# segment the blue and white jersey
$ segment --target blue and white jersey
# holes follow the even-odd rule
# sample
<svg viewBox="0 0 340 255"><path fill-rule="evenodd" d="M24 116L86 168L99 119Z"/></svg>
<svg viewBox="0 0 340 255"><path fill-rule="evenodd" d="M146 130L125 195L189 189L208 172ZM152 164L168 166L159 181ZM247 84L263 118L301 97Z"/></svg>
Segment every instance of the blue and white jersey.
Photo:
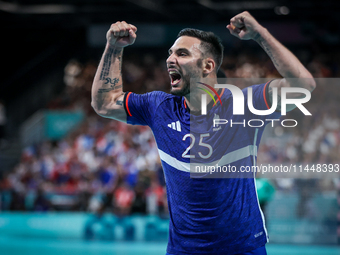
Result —
<svg viewBox="0 0 340 255"><path fill-rule="evenodd" d="M203 158L207 161L232 166L238 169L242 166L252 166L256 164L257 149L265 126L255 128L248 126L247 121L251 119L277 119L281 116L277 111L268 116L257 116L250 112L245 105L245 115L233 115L233 99L230 90L222 90L220 98L223 104L218 107L214 106L208 111L206 116L191 114L185 102L185 98L157 91L140 95L128 92L123 100L127 115L127 123L131 124L148 125L152 129L158 148L164 171L166 181L168 204L170 217L169 236L167 251L170 254L236 254L252 250L262 246L267 242L267 235L263 216L258 203L254 178L226 178L190 178L190 160ZM266 97L268 84L252 85L254 109L263 110L269 109ZM236 124L231 127L230 123L213 127L212 122L215 117L245 124ZM243 89L243 94L247 103L247 90Z"/></svg>

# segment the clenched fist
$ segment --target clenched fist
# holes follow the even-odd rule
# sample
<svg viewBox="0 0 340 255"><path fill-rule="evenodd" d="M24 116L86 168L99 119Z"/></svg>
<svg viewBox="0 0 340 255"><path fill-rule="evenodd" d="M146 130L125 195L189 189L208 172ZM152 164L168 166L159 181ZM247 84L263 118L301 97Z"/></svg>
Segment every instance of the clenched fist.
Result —
<svg viewBox="0 0 340 255"><path fill-rule="evenodd" d="M111 26L106 35L107 41L107 43L113 46L122 48L131 45L135 42L137 36L136 35L137 28L134 25L126 23L127 22L123 21L121 22L117 22L111 25Z"/></svg>
<svg viewBox="0 0 340 255"><path fill-rule="evenodd" d="M227 27L232 35L233 35L242 40L246 40L255 39L259 33L259 31L264 28L255 20L255 19L249 12L245 11L235 16L230 20L230 24Z"/></svg>

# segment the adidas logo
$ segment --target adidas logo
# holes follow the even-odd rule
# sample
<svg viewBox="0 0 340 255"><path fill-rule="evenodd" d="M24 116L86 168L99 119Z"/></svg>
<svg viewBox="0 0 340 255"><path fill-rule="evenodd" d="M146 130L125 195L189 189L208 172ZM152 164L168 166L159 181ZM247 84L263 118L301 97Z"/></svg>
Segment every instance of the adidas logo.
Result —
<svg viewBox="0 0 340 255"><path fill-rule="evenodd" d="M177 132L181 132L181 125L179 121L175 121L177 122L173 122L169 124L168 123L168 127L173 129L174 130L179 131Z"/></svg>

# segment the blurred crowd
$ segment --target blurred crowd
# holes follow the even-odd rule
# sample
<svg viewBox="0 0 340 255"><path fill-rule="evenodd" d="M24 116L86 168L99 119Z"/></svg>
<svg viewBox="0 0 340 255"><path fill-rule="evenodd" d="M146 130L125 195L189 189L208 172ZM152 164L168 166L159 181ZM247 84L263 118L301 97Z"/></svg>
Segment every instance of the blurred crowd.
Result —
<svg viewBox="0 0 340 255"><path fill-rule="evenodd" d="M81 127L64 139L52 142L47 141L40 144L28 147L23 152L21 162L16 166L13 172L8 173L2 184L3 195L11 196L11 201L3 198L3 209L16 210L70 210L91 211L95 212L104 208L109 209L119 215L126 215L132 213L161 213L166 213L166 191L164 187L164 179L156 145L149 128L145 127L130 126L117 122L110 121L93 115L88 117Z"/></svg>
<svg viewBox="0 0 340 255"><path fill-rule="evenodd" d="M59 141L47 141L27 147L23 151L21 160L11 172L5 174L5 178L0 182L2 210L24 210L31 211L68 210L99 212L103 210L113 212L118 215L128 215L133 213L167 215L167 207L165 183L157 148L151 131L148 127L127 125L113 120L105 119L96 115L90 105L92 81L97 67L97 62L89 61L84 63L72 58L65 68L64 81L67 89L47 105L49 109L62 109L75 110L80 109L86 113L87 118L78 129ZM258 163L338 163L340 152L340 108L336 106L340 96L340 89L330 90L325 86L321 86L313 97L313 103L309 108L313 114L313 118L305 118L294 111L286 117L300 119L297 128L285 129L278 125L273 130L273 136L263 140L259 150ZM138 55L133 54L124 56L123 72L124 90L140 93L156 90L168 92L170 83L164 59L159 59L156 55L148 54ZM227 76L245 78L254 77L271 79L280 77L270 60L263 55L243 54L232 53L224 58L222 68ZM318 55L308 60L302 51L298 56L316 78L340 77L340 63L335 61L333 56ZM335 180L315 182L315 186L321 190L331 190L340 185ZM275 183L279 189L296 189L299 184L291 180L280 180Z"/></svg>

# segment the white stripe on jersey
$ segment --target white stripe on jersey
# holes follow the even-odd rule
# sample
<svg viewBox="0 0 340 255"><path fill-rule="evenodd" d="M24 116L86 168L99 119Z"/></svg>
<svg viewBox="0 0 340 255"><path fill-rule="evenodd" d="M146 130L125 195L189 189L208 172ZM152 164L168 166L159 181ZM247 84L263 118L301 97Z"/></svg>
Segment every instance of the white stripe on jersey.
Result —
<svg viewBox="0 0 340 255"><path fill-rule="evenodd" d="M256 156L257 154L257 146L255 145L249 145L247 146L228 153L224 155L221 159L211 162L207 163L203 162L205 166L217 166L215 165L222 166L227 165L252 155ZM192 163L188 163L181 161L159 149L158 149L161 160L165 162L169 165L177 169L178 170L186 172L190 172L190 165L194 170L197 164Z"/></svg>
<svg viewBox="0 0 340 255"><path fill-rule="evenodd" d="M180 161L166 153L159 149L158 149L161 160L165 162L169 165L177 169L178 170L186 172L190 172L190 163L188 163Z"/></svg>
<svg viewBox="0 0 340 255"><path fill-rule="evenodd" d="M256 171L254 171L254 182L255 190L257 201L258 206L261 216L263 224L263 226L266 236L267 242L269 242L269 238L268 233L266 228L265 219L264 215L261 209L259 201L257 192L256 179ZM258 132L258 128L256 128L255 132L254 141L254 145L256 145ZM253 165L256 166L256 159L254 154L253 159Z"/></svg>

